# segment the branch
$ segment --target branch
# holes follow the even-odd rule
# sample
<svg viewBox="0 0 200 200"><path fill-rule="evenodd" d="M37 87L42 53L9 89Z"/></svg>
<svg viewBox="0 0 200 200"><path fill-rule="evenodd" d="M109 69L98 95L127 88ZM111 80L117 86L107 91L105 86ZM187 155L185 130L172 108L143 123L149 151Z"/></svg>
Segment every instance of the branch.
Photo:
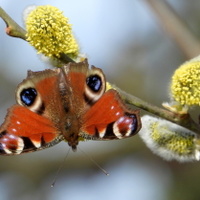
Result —
<svg viewBox="0 0 200 200"><path fill-rule="evenodd" d="M191 117L187 112L187 114L183 114L175 113L165 109L160 108L156 106L152 105L147 102L136 97L130 94L128 94L120 89L114 86L112 87L117 90L120 94L123 100L128 104L133 105L151 113L157 116L165 119L180 125L190 130L200 134L200 127Z"/></svg>
<svg viewBox="0 0 200 200"><path fill-rule="evenodd" d="M26 31L15 22L0 6L0 16L4 21L5 22L7 27L6 28L6 32L9 36L21 38L21 39L26 40Z"/></svg>

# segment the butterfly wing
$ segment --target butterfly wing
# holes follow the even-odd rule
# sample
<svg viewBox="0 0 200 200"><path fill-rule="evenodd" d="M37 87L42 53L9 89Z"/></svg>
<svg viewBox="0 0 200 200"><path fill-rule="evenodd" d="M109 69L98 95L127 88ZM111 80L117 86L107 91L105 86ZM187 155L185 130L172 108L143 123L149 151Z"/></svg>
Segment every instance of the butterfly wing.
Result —
<svg viewBox="0 0 200 200"><path fill-rule="evenodd" d="M63 137L59 128L59 124L61 105L59 97L58 84L58 72L53 70L45 70L41 72L33 72L29 71L28 76L23 82L19 84L16 93L16 99L18 104L12 106L9 110L4 122L0 127L0 155L12 155L35 151L54 145L63 139Z"/></svg>
<svg viewBox="0 0 200 200"><path fill-rule="evenodd" d="M0 128L0 155L11 155L25 153L34 151L42 149L53 145L59 142L63 139L61 135L58 134L58 131L50 120L37 114L22 106L18 105L13 105L9 110L4 122Z"/></svg>
<svg viewBox="0 0 200 200"><path fill-rule="evenodd" d="M106 140L119 139L129 137L135 135L139 131L141 127L141 123L138 110L132 110L127 108L124 104L119 95L115 90L112 89L103 94L103 96L83 115L83 125L81 131L81 137L88 139Z"/></svg>

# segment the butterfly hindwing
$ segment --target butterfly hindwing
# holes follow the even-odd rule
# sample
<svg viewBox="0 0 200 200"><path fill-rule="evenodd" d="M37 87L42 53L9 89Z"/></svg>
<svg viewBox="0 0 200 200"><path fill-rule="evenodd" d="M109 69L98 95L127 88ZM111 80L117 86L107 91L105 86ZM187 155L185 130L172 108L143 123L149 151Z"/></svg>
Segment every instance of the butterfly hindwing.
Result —
<svg viewBox="0 0 200 200"><path fill-rule="evenodd" d="M132 136L138 132L141 127L141 123L139 115L139 111L135 110L128 109L124 104L121 99L119 95L115 90L112 89L103 94L103 95L85 114L83 117L83 126L81 131L82 133L82 137L87 138L103 140L120 139Z"/></svg>
<svg viewBox="0 0 200 200"><path fill-rule="evenodd" d="M53 143L58 143L61 139L58 134L58 132L50 120L39 115L31 111L26 108L19 105L13 105L9 110L5 120L0 129L0 154L7 155L17 154L34 151L48 147L53 145Z"/></svg>

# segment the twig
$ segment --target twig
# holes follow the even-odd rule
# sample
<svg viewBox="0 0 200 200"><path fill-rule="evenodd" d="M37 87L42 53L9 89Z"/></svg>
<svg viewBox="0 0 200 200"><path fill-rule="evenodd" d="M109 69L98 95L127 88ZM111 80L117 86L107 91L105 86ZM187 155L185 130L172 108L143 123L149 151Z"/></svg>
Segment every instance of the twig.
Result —
<svg viewBox="0 0 200 200"><path fill-rule="evenodd" d="M157 116L165 119L180 125L190 130L200 134L200 126L195 122L194 121L188 113L186 114L181 114L175 113L165 109L160 108L156 106L152 105L145 101L140 99L139 98L125 92L118 88L114 86L113 86L120 94L124 101L128 104L133 105L149 112Z"/></svg>
<svg viewBox="0 0 200 200"><path fill-rule="evenodd" d="M5 22L7 27L6 28L6 32L9 36L21 38L21 39L26 40L26 31L15 22L0 6L0 16L4 21Z"/></svg>

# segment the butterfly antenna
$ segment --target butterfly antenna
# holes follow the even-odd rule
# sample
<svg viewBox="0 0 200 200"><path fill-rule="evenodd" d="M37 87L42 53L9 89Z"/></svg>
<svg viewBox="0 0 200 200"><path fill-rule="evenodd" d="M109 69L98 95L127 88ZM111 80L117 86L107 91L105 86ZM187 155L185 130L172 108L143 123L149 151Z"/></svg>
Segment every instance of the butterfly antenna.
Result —
<svg viewBox="0 0 200 200"><path fill-rule="evenodd" d="M78 148L86 157L90 159L91 162L95 165L107 176L109 176L109 173L98 164L94 159L79 147Z"/></svg>
<svg viewBox="0 0 200 200"><path fill-rule="evenodd" d="M51 185L52 189L54 187L58 176L61 170L62 169L67 158L71 149L70 147L69 150L67 152L66 157L65 155L64 159L60 165L57 171L53 181Z"/></svg>

